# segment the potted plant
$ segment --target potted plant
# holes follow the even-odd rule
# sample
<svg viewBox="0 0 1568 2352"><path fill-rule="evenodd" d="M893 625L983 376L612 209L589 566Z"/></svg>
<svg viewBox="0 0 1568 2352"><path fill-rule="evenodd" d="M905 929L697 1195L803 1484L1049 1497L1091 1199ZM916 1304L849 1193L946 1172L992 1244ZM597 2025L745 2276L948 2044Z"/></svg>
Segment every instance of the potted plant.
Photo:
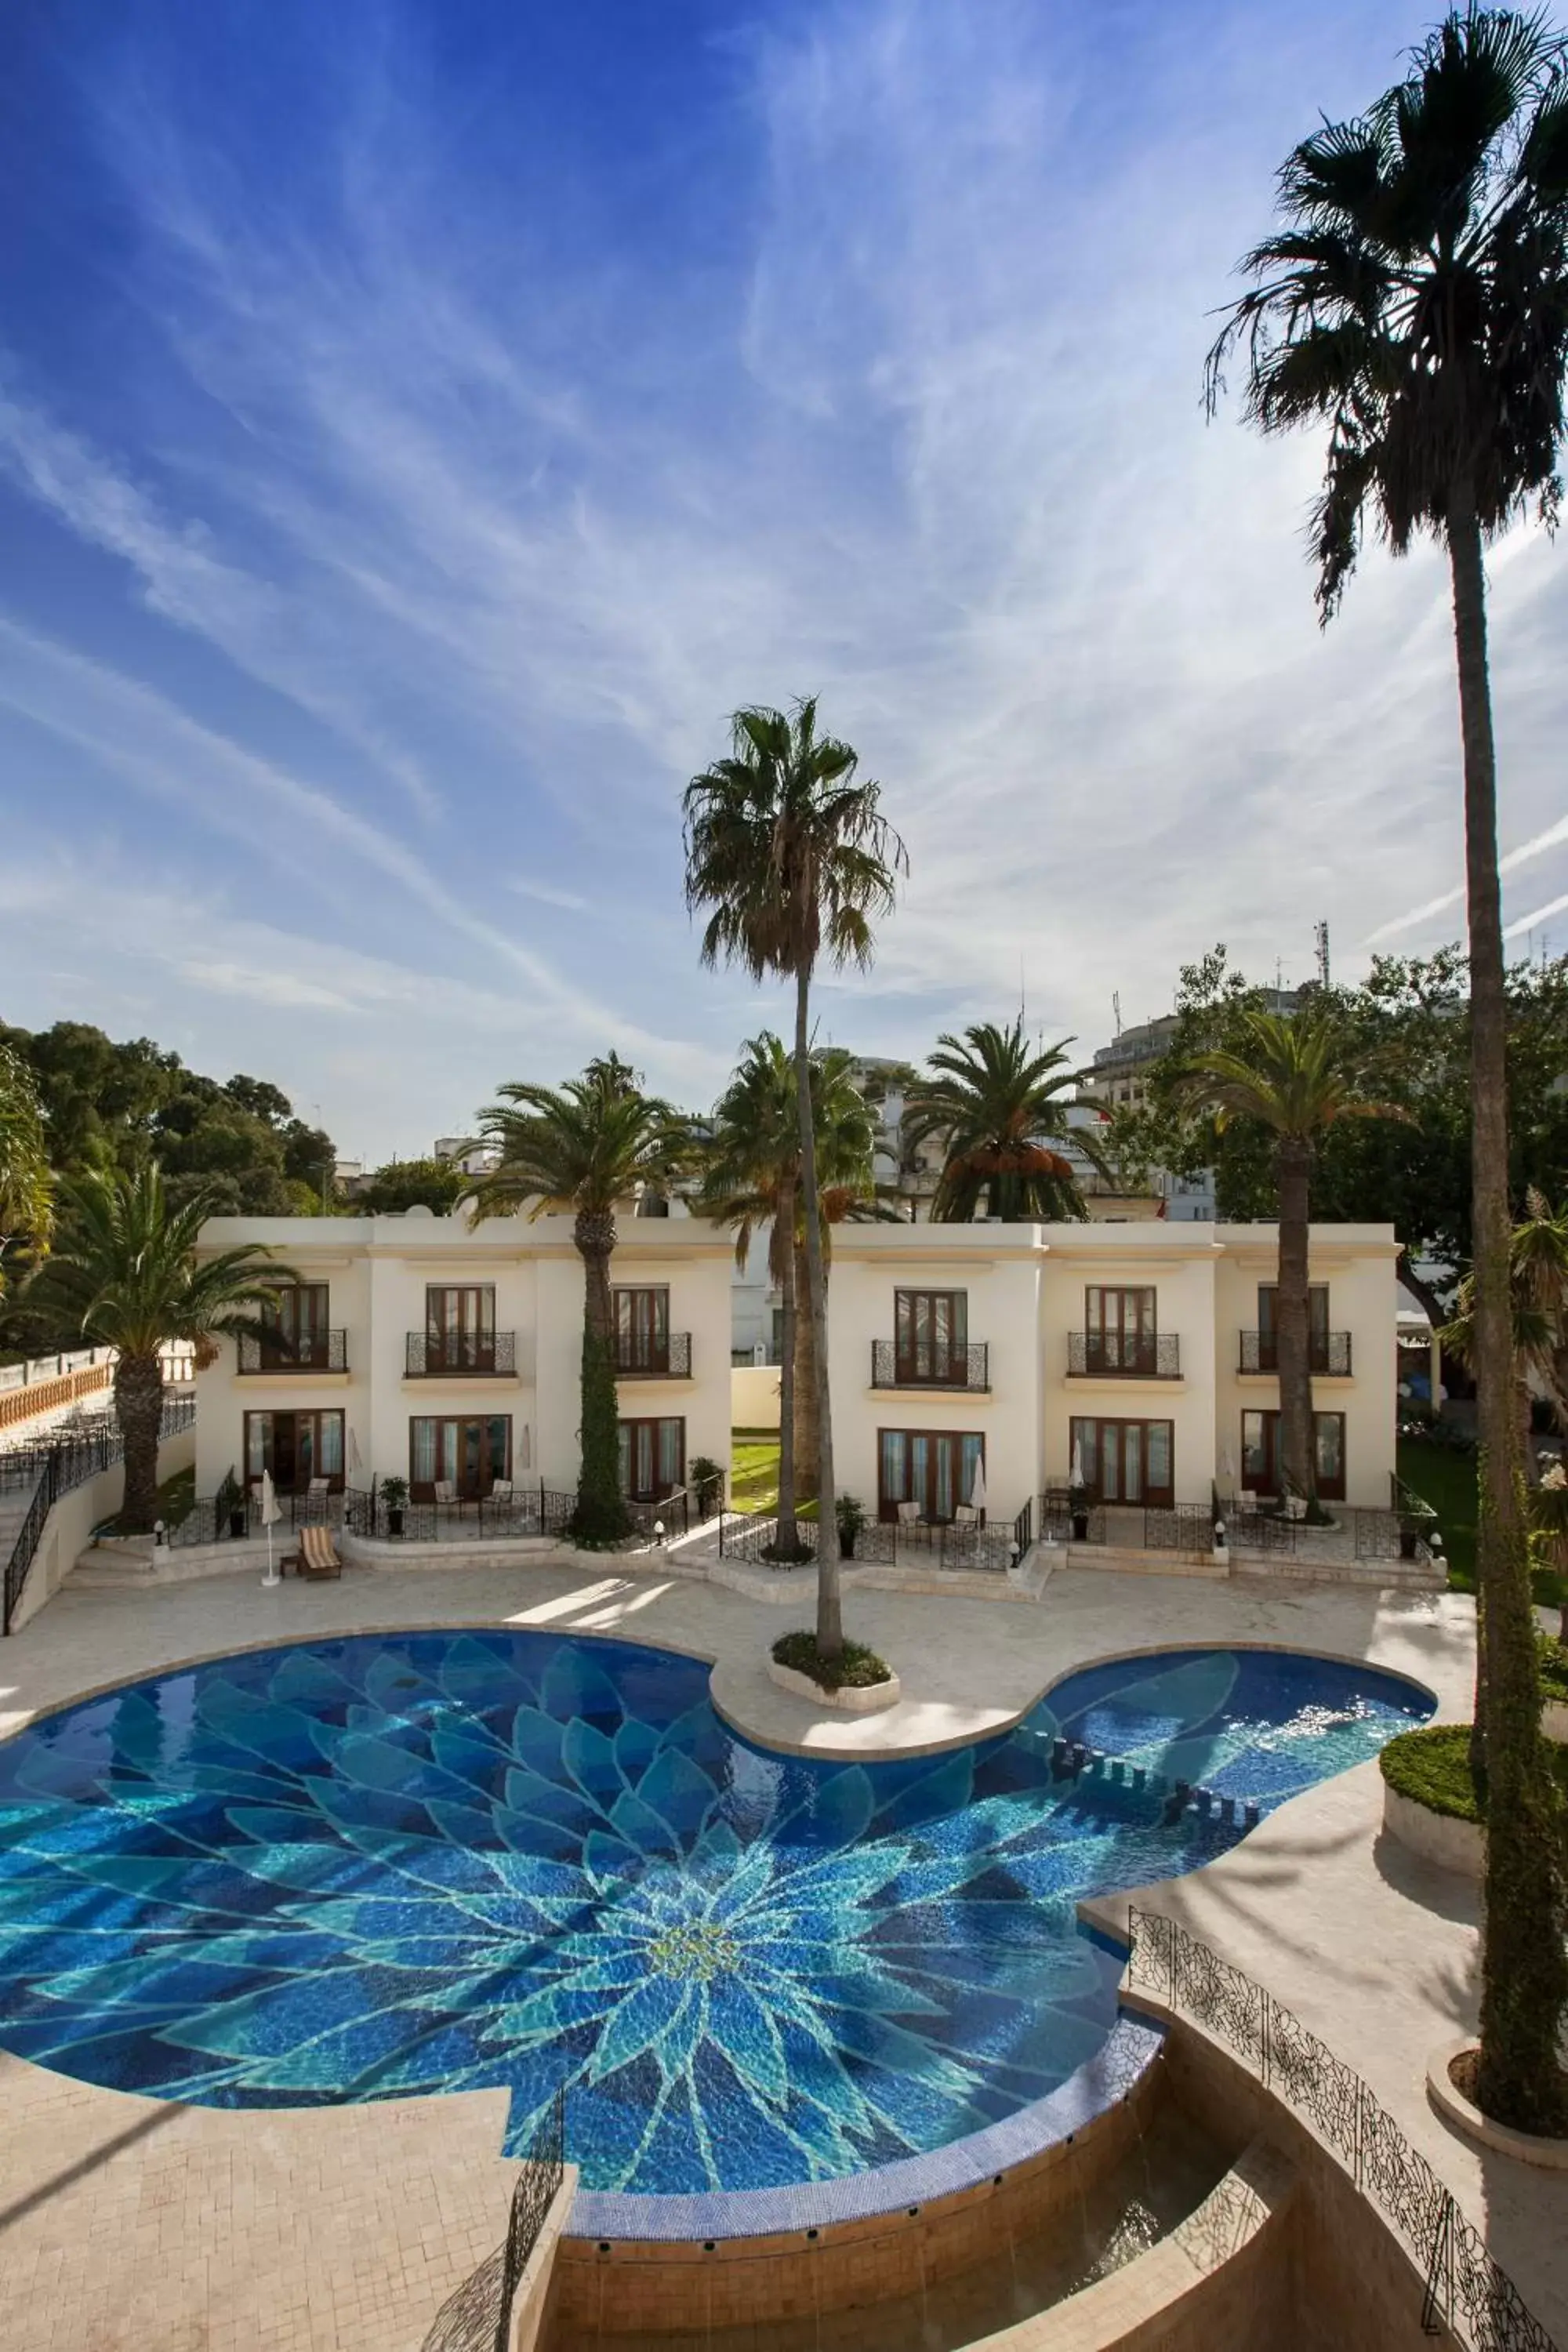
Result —
<svg viewBox="0 0 1568 2352"><path fill-rule="evenodd" d="M1069 1487L1069 1505L1073 1540L1080 1543L1088 1541L1089 1518L1092 1497L1089 1488L1081 1485L1075 1485Z"/></svg>
<svg viewBox="0 0 1568 2352"><path fill-rule="evenodd" d="M695 1498L699 1517L705 1520L715 1517L721 1508L724 1490L724 1474L720 1465L710 1457L698 1456L690 1464L689 1477Z"/></svg>
<svg viewBox="0 0 1568 2352"><path fill-rule="evenodd" d="M404 1531L404 1513L408 1496L408 1481L394 1475L380 1481L380 1495L386 1510L388 1536L400 1538Z"/></svg>
<svg viewBox="0 0 1568 2352"><path fill-rule="evenodd" d="M856 1538L867 1523L867 1512L858 1498L846 1492L837 1496L836 1507L840 1558L847 1559L854 1558Z"/></svg>
<svg viewBox="0 0 1568 2352"><path fill-rule="evenodd" d="M226 1518L230 1539L242 1539L247 1532L247 1513L245 1496L231 1465L220 1485L215 1508L215 1518L221 1525Z"/></svg>

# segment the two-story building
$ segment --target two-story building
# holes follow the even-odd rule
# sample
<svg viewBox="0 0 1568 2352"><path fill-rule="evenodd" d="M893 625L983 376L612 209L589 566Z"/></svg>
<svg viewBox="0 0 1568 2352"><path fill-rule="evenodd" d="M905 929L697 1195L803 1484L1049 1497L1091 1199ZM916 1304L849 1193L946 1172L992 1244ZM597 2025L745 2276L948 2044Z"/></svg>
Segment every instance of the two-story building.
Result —
<svg viewBox="0 0 1568 2352"><path fill-rule="evenodd" d="M439 1486L463 1500L487 1496L498 1479L572 1486L577 1476L584 1277L569 1217L500 1218L479 1224L416 1207L402 1214L361 1218L216 1219L204 1227L203 1248L262 1245L298 1278L282 1291L267 1334L224 1341L197 1379L197 1493L215 1493L228 1472L250 1485L268 1471L280 1492L305 1492L315 1479L335 1491L395 1475L410 1482L412 1500L431 1501ZM721 1231L692 1221L627 1219L612 1265L623 1475L632 1496L652 1500L685 1484L689 1464L703 1454L727 1467L730 1456L731 1241Z"/></svg>
<svg viewBox="0 0 1568 2352"><path fill-rule="evenodd" d="M1132 1224L841 1226L834 1235L830 1339L837 1482L885 1520L912 1503L921 1517L944 1519L973 1500L977 1470L989 1512L1010 1515L1047 1486L1075 1485L1108 1505L1206 1505L1213 1486L1267 1496L1279 1493L1275 1226L1156 1222ZM1395 1239L1387 1226L1323 1226L1311 1231L1311 1345L1319 1491L1323 1498L1386 1508L1395 1457Z"/></svg>

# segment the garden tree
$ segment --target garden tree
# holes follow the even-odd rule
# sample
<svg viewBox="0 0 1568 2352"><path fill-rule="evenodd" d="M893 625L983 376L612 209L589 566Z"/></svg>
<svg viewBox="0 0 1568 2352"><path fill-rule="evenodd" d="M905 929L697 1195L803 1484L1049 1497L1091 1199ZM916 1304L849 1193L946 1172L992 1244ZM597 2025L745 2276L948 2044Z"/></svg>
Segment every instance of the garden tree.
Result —
<svg viewBox="0 0 1568 2352"><path fill-rule="evenodd" d="M684 797L688 906L711 909L701 938L702 961L737 961L758 981L773 974L794 980L795 994L795 1055L808 1296L820 1412L817 1644L823 1659L837 1660L843 1645L827 1349L826 1279L810 1077L810 983L817 963L868 965L873 952L872 919L896 905L896 876L908 868L903 844L881 814L879 785L858 778L858 757L847 743L817 733L816 698L805 697L789 714L760 706L733 714L731 755L690 781Z"/></svg>
<svg viewBox="0 0 1568 2352"><path fill-rule="evenodd" d="M1245 355L1247 414L1268 434L1315 423L1329 428L1327 467L1313 526L1320 609L1328 619L1355 563L1367 517L1397 556L1427 533L1446 550L1451 576L1463 755L1471 1022L1474 1333L1481 1503L1477 1569L1487 1657L1480 1724L1489 1789L1478 2103L1501 2122L1540 2132L1568 2121L1568 2081L1557 2061L1557 2032L1568 1992L1557 1790L1543 1751L1516 1420L1512 1403L1506 991L1496 838L1496 762L1488 666L1484 547L1534 499L1548 522L1555 518L1568 355L1568 87L1564 46L1541 16L1473 5L1449 15L1413 58L1408 74L1359 119L1324 125L1299 144L1279 174L1282 227L1258 244L1242 266L1256 282L1232 309L1207 362L1211 404L1231 352Z"/></svg>
<svg viewBox="0 0 1568 2352"><path fill-rule="evenodd" d="M614 1057L590 1064L583 1076L555 1088L523 1081L500 1087L500 1101L481 1114L482 1133L500 1153L494 1171L471 1182L475 1221L527 1208L531 1220L553 1212L574 1216L574 1239L584 1268L584 1309L581 1381L581 1469L572 1530L574 1540L587 1547L608 1546L629 1534L632 1523L621 1486L610 1267L617 1239L616 1213L647 1180L664 1180L687 1146L683 1128L668 1104L642 1094Z"/></svg>
<svg viewBox="0 0 1568 2352"><path fill-rule="evenodd" d="M11 1046L0 1043L0 1296L5 1289L5 1255L8 1249L39 1252L47 1246L53 1223L54 1182L41 1108L29 1066Z"/></svg>
<svg viewBox="0 0 1568 2352"><path fill-rule="evenodd" d="M1397 1110L1359 1094L1339 1027L1323 1007L1310 1003L1292 1016L1255 1010L1242 1013L1237 1050L1213 1050L1195 1056L1173 1073L1172 1083L1188 1100L1209 1109L1221 1134L1233 1119L1248 1120L1268 1136L1273 1160L1279 1234L1276 1310L1281 1472L1287 1488L1307 1500L1310 1517L1317 1517L1316 1465L1310 1365L1309 1244L1312 1168L1319 1137L1342 1120L1399 1118Z"/></svg>
<svg viewBox="0 0 1568 2352"><path fill-rule="evenodd" d="M961 1037L943 1033L927 1065L933 1076L917 1077L907 1099L904 1126L911 1148L934 1139L944 1151L944 1163L931 1211L933 1221L970 1222L984 1214L1008 1222L1082 1220L1088 1214L1072 1163L1052 1146L1071 1139L1102 1173L1107 1166L1096 1135L1069 1129L1066 1108L1078 1098L1079 1075L1065 1050L1071 1040L1032 1050L1026 1042L1021 1013L1006 1030L991 1023L971 1025Z"/></svg>
<svg viewBox="0 0 1568 2352"><path fill-rule="evenodd" d="M1532 1187L1527 1197L1527 1214L1513 1229L1510 1250L1510 1285L1513 1345L1514 1394L1521 1455L1528 1469L1531 1458L1529 1439L1537 1389L1546 1397L1559 1429L1568 1436L1568 1200L1555 1212L1544 1195ZM1466 1275L1459 1283L1456 1313L1439 1332L1443 1345L1468 1366L1473 1362L1475 1345L1475 1296L1473 1276Z"/></svg>
<svg viewBox="0 0 1568 2352"><path fill-rule="evenodd" d="M175 1206L154 1160L125 1171L105 1155L61 1185L61 1219L55 1248L32 1286L47 1296L50 1310L82 1340L116 1349L112 1400L124 1446L123 1524L132 1530L148 1531L156 1517L158 1454L163 1386L162 1350L170 1341L194 1341L199 1352L216 1337L259 1331L279 1289L298 1277L264 1251L248 1244L197 1258L197 1241L212 1208L200 1194Z"/></svg>
<svg viewBox="0 0 1568 2352"><path fill-rule="evenodd" d="M354 1213L370 1214L400 1213L414 1206L426 1206L438 1214L449 1214L458 1201L474 1190L476 1179L450 1162L431 1158L390 1162L375 1171L352 1202Z"/></svg>

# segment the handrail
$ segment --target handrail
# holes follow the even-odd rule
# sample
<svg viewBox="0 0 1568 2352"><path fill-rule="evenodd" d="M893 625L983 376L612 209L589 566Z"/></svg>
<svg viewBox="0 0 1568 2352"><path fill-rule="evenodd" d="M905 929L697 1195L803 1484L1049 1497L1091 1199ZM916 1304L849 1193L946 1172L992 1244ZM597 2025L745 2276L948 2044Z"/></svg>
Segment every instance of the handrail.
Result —
<svg viewBox="0 0 1568 2352"><path fill-rule="evenodd" d="M123 1437L116 1425L110 1423L86 1436L77 1432L48 1446L23 1449L8 1459L8 1467L19 1459L25 1468L31 1466L36 1488L5 1569L3 1606L0 1610L0 1634L9 1635L29 1569L39 1547L50 1510L62 1496L124 1459ZM159 1432L160 1442L195 1423L195 1399L187 1396L165 1399ZM25 1474L18 1483L30 1483Z"/></svg>
<svg viewBox="0 0 1568 2352"><path fill-rule="evenodd" d="M1227 2045L1302 2117L1349 2173L1357 2190L1378 2207L1413 2252L1425 2276L1423 2330L1436 2335L1439 2321L1476 2352L1559 2352L1556 2346L1426 2159L1417 2152L1368 2085L1275 1997L1170 1918L1129 1906L1129 1979L1200 2024Z"/></svg>

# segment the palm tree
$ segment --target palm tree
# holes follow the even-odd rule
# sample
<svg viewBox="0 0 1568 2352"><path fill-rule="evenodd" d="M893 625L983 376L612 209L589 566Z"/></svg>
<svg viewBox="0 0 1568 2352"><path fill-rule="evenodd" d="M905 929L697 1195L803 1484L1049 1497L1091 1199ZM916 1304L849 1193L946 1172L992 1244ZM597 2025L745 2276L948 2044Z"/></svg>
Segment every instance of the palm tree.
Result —
<svg viewBox="0 0 1568 2352"><path fill-rule="evenodd" d="M502 1100L481 1113L481 1133L499 1153L498 1164L473 1187L473 1222L527 1207L531 1220L551 1213L573 1214L574 1242L585 1271L582 1372L581 1467L572 1534L584 1547L608 1546L630 1533L631 1520L621 1488L610 1267L617 1239L616 1209L632 1199L640 1184L665 1181L679 1151L679 1125L669 1105L643 1094L630 1067L613 1055L590 1063L583 1076L556 1087L520 1081L499 1087Z"/></svg>
<svg viewBox="0 0 1568 2352"><path fill-rule="evenodd" d="M1318 1137L1341 1118L1404 1118L1406 1114L1358 1095L1333 1024L1317 1012L1303 1010L1292 1018L1256 1009L1238 1012L1236 1048L1196 1054L1171 1076L1178 1098L1213 1112L1218 1129L1237 1118L1248 1118L1272 1133L1279 1202L1279 1244L1276 1307L1281 1469L1286 1487L1307 1500L1310 1517L1318 1516L1310 1357L1309 1250L1311 1171Z"/></svg>
<svg viewBox="0 0 1568 2352"><path fill-rule="evenodd" d="M1540 16L1472 5L1451 14L1413 57L1409 74L1358 120L1325 124L1297 147L1279 175L1283 226L1245 258L1255 285L1233 309L1207 362L1211 407L1231 351L1245 352L1247 414L1267 433L1315 423L1330 429L1325 480L1313 521L1320 607L1328 619L1355 563L1367 515L1397 555L1427 532L1447 549L1451 577L1463 751L1470 979L1475 1349L1482 1496L1477 1569L1488 1655L1480 1727L1495 1802L1489 1815L1479 2104L1503 2122L1544 2130L1568 2114L1553 2042L1568 1989L1562 1939L1554 1790L1540 1740L1537 1670L1511 1371L1505 979L1496 840L1496 762L1488 665L1483 549L1534 499L1548 520L1555 514L1568 359L1568 93L1563 44Z"/></svg>
<svg viewBox="0 0 1568 2352"><path fill-rule="evenodd" d="M1527 1196L1528 1215L1513 1228L1510 1253L1515 1412L1522 1458L1528 1472L1531 1457L1529 1440L1537 1383L1544 1390L1561 1426L1568 1433L1568 1388L1563 1370L1568 1362L1568 1201L1556 1212L1543 1194L1531 1186ZM1475 1366L1475 1281L1471 1273L1459 1283L1454 1315L1437 1335L1443 1346L1468 1368Z"/></svg>
<svg viewBox="0 0 1568 2352"><path fill-rule="evenodd" d="M214 1194L205 1190L177 1206L171 1205L155 1160L125 1171L105 1157L60 1186L64 1213L58 1244L36 1283L40 1300L77 1323L86 1339L115 1349L113 1399L124 1449L122 1524L134 1532L150 1530L157 1516L158 1459L163 1394L163 1349L172 1340L194 1341L199 1350L217 1337L259 1333L280 1289L298 1277L264 1250L247 1244L197 1258L201 1227L214 1213Z"/></svg>
<svg viewBox="0 0 1568 2352"><path fill-rule="evenodd" d="M943 1033L927 1065L936 1076L915 1083L906 1105L904 1128L912 1147L935 1137L946 1155L931 1212L934 1221L972 1222L984 1213L1008 1223L1080 1220L1088 1215L1073 1164L1051 1145L1071 1139L1092 1165L1104 1169L1098 1145L1089 1135L1069 1129L1066 1100L1076 1100L1079 1076L1066 1051L1069 1039L1032 1052L1026 1042L1021 1013L1006 1030L988 1022L966 1028L962 1038Z"/></svg>
<svg viewBox="0 0 1568 2352"><path fill-rule="evenodd" d="M872 918L893 910L898 873L908 869L903 844L880 814L879 786L858 779L858 755L848 744L817 733L816 699L807 697L789 714L759 706L733 714L731 755L690 781L684 797L688 907L711 908L700 950L704 963L736 960L754 979L787 975L795 985L795 1055L809 1311L820 1380L819 1519L817 1638L819 1654L831 1661L841 1654L843 1641L837 1539L824 1259L810 1080L809 985L817 963L868 965L873 950Z"/></svg>
<svg viewBox="0 0 1568 2352"><path fill-rule="evenodd" d="M798 1318L797 1302L805 1286L804 1223L801 1205L800 1146L792 1057L777 1035L765 1030L745 1044L744 1056L715 1113L697 1206L700 1213L735 1228L737 1265L745 1265L754 1235L765 1225L769 1233L769 1274L782 1298L781 1431L778 1523L773 1549L782 1556L799 1557L795 1500L815 1498L819 1480L817 1381L809 1320ZM875 1121L851 1075L854 1058L843 1049L826 1048L811 1055L811 1079L826 1264L832 1226L850 1217L884 1214L874 1199Z"/></svg>
<svg viewBox="0 0 1568 2352"><path fill-rule="evenodd" d="M42 1112L29 1066L12 1047L0 1042L0 1295L5 1288L4 1256L6 1247L17 1240L37 1250L47 1246L52 1229L54 1184Z"/></svg>

